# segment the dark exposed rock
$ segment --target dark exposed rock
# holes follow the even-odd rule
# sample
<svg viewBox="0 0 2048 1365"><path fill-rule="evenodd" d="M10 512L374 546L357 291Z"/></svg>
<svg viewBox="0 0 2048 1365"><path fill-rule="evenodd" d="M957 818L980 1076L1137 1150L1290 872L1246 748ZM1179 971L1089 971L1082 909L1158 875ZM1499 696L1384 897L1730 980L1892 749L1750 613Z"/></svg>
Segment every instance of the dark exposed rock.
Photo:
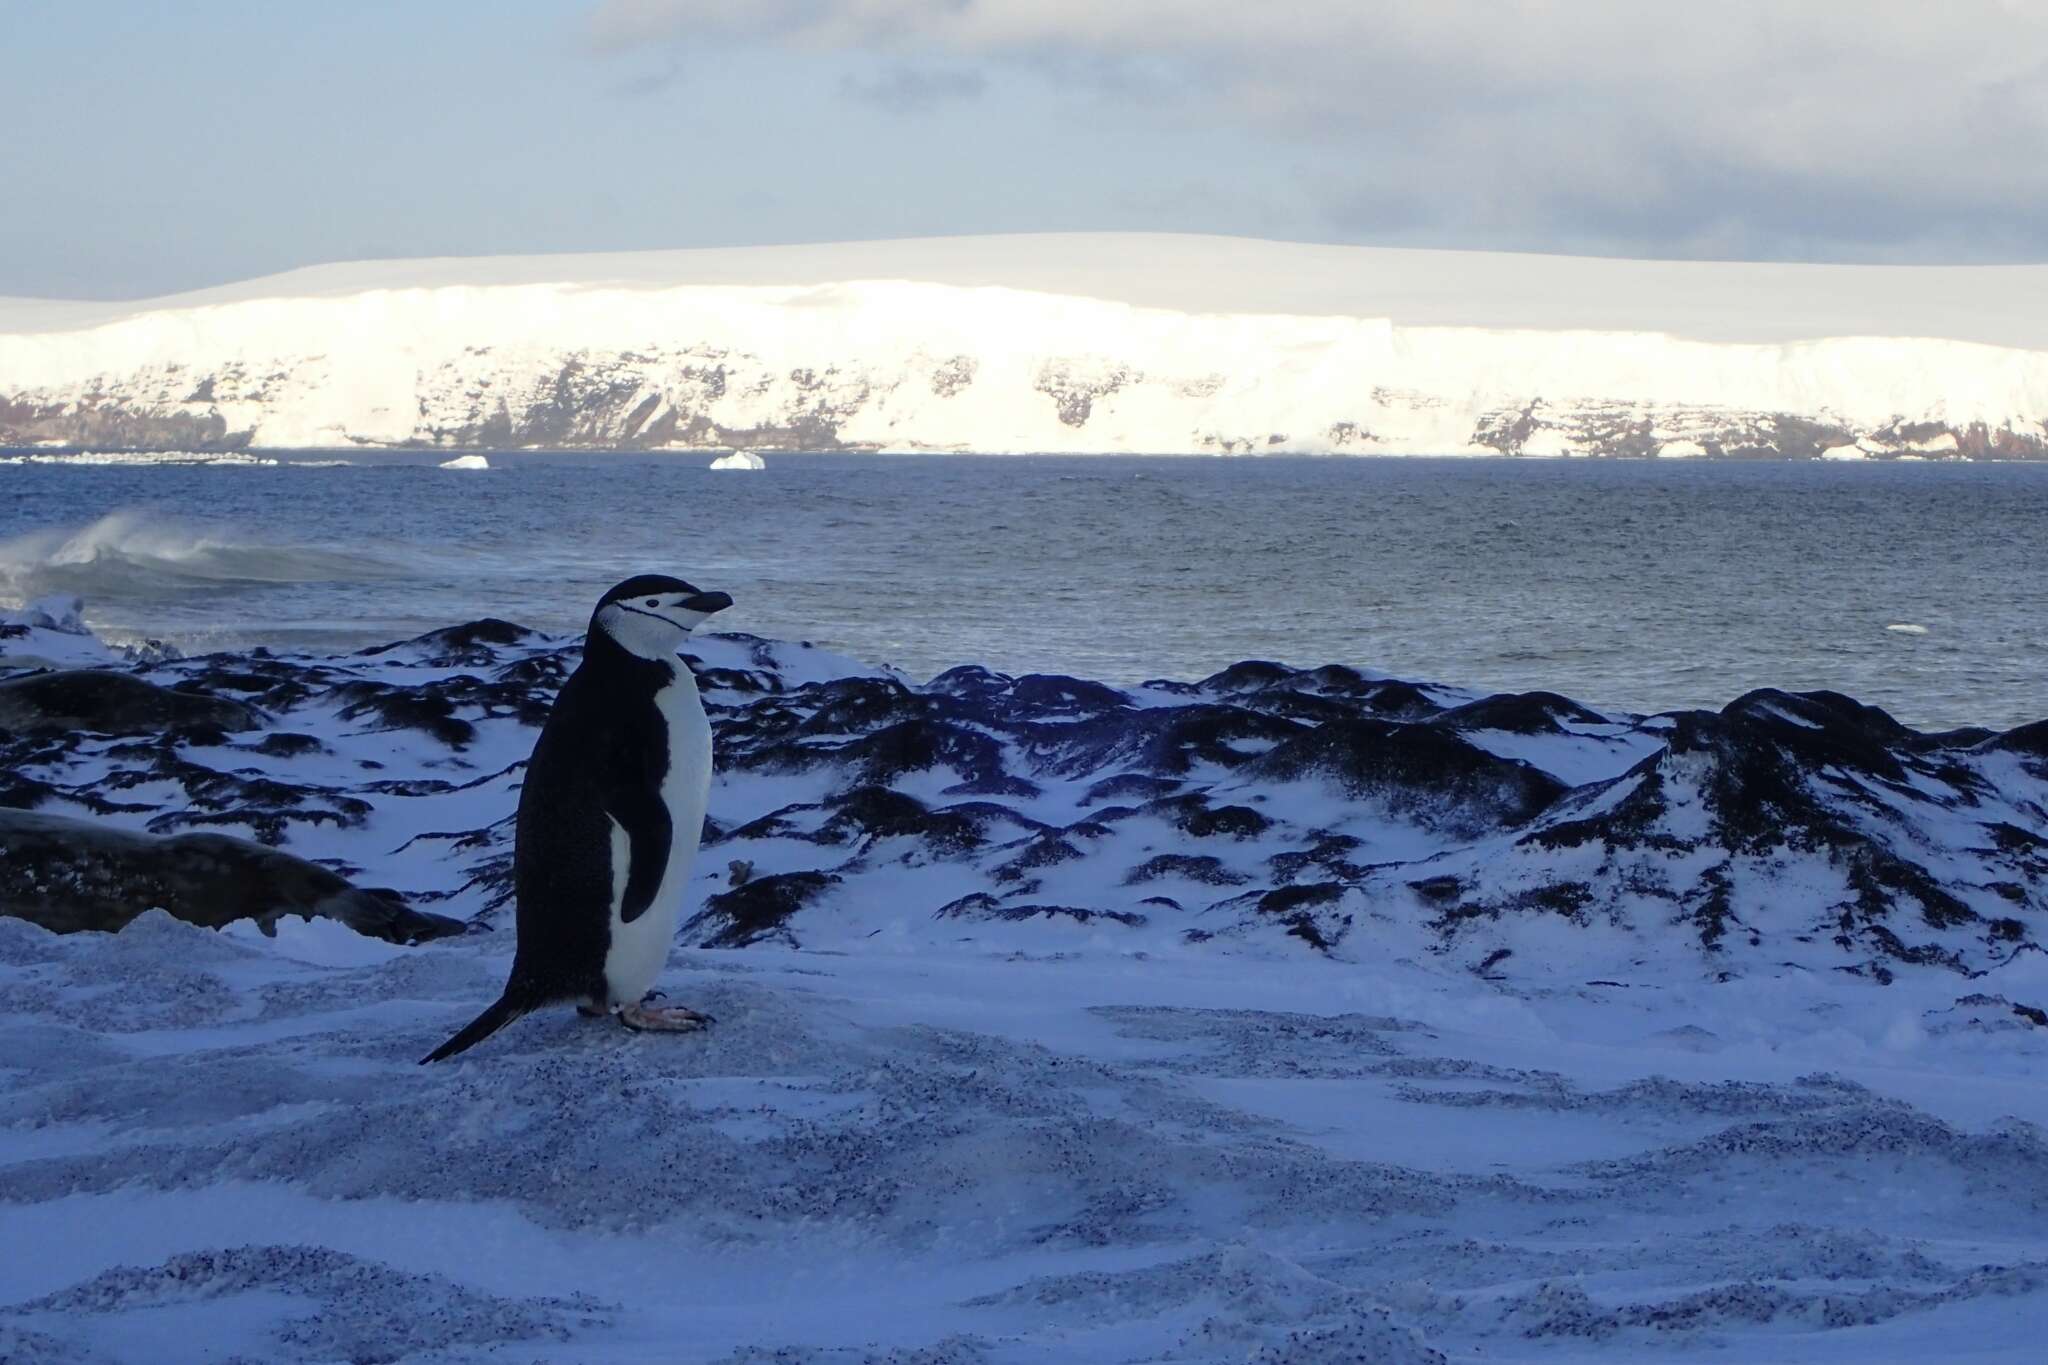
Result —
<svg viewBox="0 0 2048 1365"><path fill-rule="evenodd" d="M1152 776L1187 774L1199 762L1227 768L1246 763L1259 750L1303 732L1307 726L1244 708L1218 704L1194 704L1186 706L1132 711L1120 710L1063 726L1046 725L1033 730L1026 740L1034 752L1044 755L1049 772L1076 775L1127 766Z"/></svg>
<svg viewBox="0 0 2048 1365"><path fill-rule="evenodd" d="M344 704L338 714L344 720L373 719L379 728L421 731L454 750L465 748L475 739L475 725L455 715L455 704L445 692L419 687L400 687L369 680L344 684L333 695Z"/></svg>
<svg viewBox="0 0 2048 1365"><path fill-rule="evenodd" d="M1093 711L1129 705L1128 698L1121 692L1104 684L1059 675L1032 674L1017 678L1010 690L1011 699L1017 706L1041 710L1084 710Z"/></svg>
<svg viewBox="0 0 2048 1365"><path fill-rule="evenodd" d="M801 909L843 879L834 873L803 871L756 877L737 887L708 897L703 911L686 923L681 931L684 940L709 947L740 947L772 938L796 944L787 922Z"/></svg>
<svg viewBox="0 0 2048 1365"><path fill-rule="evenodd" d="M91 822L26 812L0 811L0 913L24 918L57 932L115 931L146 910L158 907L187 922L216 928L238 919L252 919L267 927L284 914L336 918L361 933L404 944L463 931L462 922L412 910L394 894L359 890L328 869L261 845L218 834L192 834L158 838Z"/></svg>
<svg viewBox="0 0 2048 1365"><path fill-rule="evenodd" d="M1524 735L1560 733L1567 724L1598 724L1604 719L1596 713L1553 692L1527 692L1516 694L1500 694L1444 711L1434 717L1433 723L1457 730L1497 730Z"/></svg>
<svg viewBox="0 0 2048 1365"><path fill-rule="evenodd" d="M257 752L276 757L298 757L323 750L325 746L314 736L278 730L267 735L255 747Z"/></svg>
<svg viewBox="0 0 2048 1365"><path fill-rule="evenodd" d="M1205 795L1192 793L1185 796L1168 798L1148 804L1143 812L1164 819L1193 838L1216 838L1245 839L1261 834L1270 827L1272 821L1255 810L1241 805L1212 806Z"/></svg>
<svg viewBox="0 0 2048 1365"><path fill-rule="evenodd" d="M1228 869L1218 858L1208 855L1160 854L1133 868L1123 879L1128 886L1167 877L1176 877L1219 886L1240 884L1247 880L1244 875Z"/></svg>
<svg viewBox="0 0 2048 1365"><path fill-rule="evenodd" d="M1802 959L1819 950L1874 980L1904 963L1974 971L2036 949L2048 904L2048 799L2048 725L1923 735L1839 694L1756 691L1722 709L1654 717L1605 716L1546 692L1479 698L1337 666L1305 670L1252 660L1195 683L1125 690L1056 675L955 668L922 688L879 674L791 685L792 646L727 637L696 659L727 781L765 773L792 790L771 814L706 822L706 841L763 871L723 890L690 930L699 943L789 940L832 882L944 864L945 896L979 885L948 917L1086 919L1177 912L1148 882L1175 893L1200 938L1283 931L1322 951L1345 951L1352 912L1414 917L1463 963L1485 960L1508 917L1550 917L1685 940L1722 970L1748 948ZM104 740L65 730L0 729L0 805L121 813L159 833L218 825L279 844L312 826L351 833L329 845L368 867L384 852L359 845L385 798L433 798L487 785L508 816L520 764L481 773L470 750L499 755L505 718L538 725L578 649L484 620L337 661L247 653L156 664L144 673L179 705L246 707L264 732L241 740L216 720L191 715ZM416 837L414 901L491 914L511 901L511 826L500 821ZM1531 753L1581 727L1628 737L1625 745L1561 738L1559 772L1644 754L1633 768L1570 790L1539 768L1487 752L1488 735L1522 735ZM357 731L406 730L419 766L380 774L393 742L322 728L337 711ZM813 872L773 872L803 843L827 862Z"/></svg>
<svg viewBox="0 0 2048 1365"><path fill-rule="evenodd" d="M985 893L971 893L941 907L933 917L943 919L972 918L1017 922L1037 918L1055 919L1062 918L1083 924L1104 920L1136 928L1148 922L1147 916L1135 912L1094 909L1048 904L1002 904L995 896Z"/></svg>
<svg viewBox="0 0 2048 1365"><path fill-rule="evenodd" d="M1319 777L1337 782L1352 797L1374 799L1391 812L1430 826L1457 832L1526 821L1552 803L1566 789L1562 783L1525 762L1498 757L1438 728L1359 719L1331 722L1283 744L1248 765L1247 772L1267 780L1288 781Z"/></svg>
<svg viewBox="0 0 2048 1365"><path fill-rule="evenodd" d="M917 838L938 853L951 854L977 849L988 841L986 826L987 808L971 803L935 811L913 797L878 786L862 786L827 803L835 809L819 830L819 838L834 843L859 838L887 839L901 837Z"/></svg>
<svg viewBox="0 0 2048 1365"><path fill-rule="evenodd" d="M1046 867L1079 860L1085 856L1081 850L1063 838L1050 833L1034 838L1021 852L992 870L990 875L999 881L1010 882L1022 880L1030 873Z"/></svg>
<svg viewBox="0 0 2048 1365"><path fill-rule="evenodd" d="M84 731L108 734L156 733L176 726L211 727L221 731L244 732L262 725L262 715L245 703L161 686L128 673L94 669L37 673L0 681L0 729L32 734L54 734Z"/></svg>
<svg viewBox="0 0 2048 1365"><path fill-rule="evenodd" d="M519 644L533 637L534 631L499 618L482 618L465 624L435 630L408 640L358 651L362 657L376 657L396 652L416 654L422 663L437 667L484 667L498 662L495 647Z"/></svg>

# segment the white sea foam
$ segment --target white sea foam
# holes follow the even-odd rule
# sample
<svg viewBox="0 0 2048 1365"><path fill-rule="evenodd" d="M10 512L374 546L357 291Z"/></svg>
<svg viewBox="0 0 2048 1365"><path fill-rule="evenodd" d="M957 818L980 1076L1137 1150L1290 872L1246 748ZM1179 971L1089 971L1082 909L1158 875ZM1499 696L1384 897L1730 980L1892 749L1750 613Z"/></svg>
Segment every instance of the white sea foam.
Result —
<svg viewBox="0 0 2048 1365"><path fill-rule="evenodd" d="M280 459L238 451L200 452L188 451L90 451L65 453L34 453L5 457L4 463L23 464L117 466L193 465L231 467L272 467L281 464Z"/></svg>
<svg viewBox="0 0 2048 1365"><path fill-rule="evenodd" d="M1918 636L1929 634L1929 628L1925 625L1914 623L1894 623L1886 626L1886 630L1893 633Z"/></svg>
<svg viewBox="0 0 2048 1365"><path fill-rule="evenodd" d="M0 595L21 602L56 593L86 597L154 597L237 584L280 584L377 578L393 573L393 567L366 555L322 548L270 544L227 528L195 526L135 509L112 512L82 527L41 529L0 542Z"/></svg>

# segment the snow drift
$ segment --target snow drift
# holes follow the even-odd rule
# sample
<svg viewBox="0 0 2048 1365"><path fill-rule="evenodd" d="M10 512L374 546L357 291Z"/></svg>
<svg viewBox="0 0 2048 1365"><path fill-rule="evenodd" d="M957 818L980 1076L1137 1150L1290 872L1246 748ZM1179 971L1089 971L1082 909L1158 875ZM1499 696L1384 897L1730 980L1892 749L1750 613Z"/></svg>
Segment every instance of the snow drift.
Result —
<svg viewBox="0 0 2048 1365"><path fill-rule="evenodd" d="M1491 696L1353 671L1244 663L1203 681L1131 687L963 667L921 684L804 646L732 635L692 642L721 749L707 842L663 988L720 1020L702 1036L635 1036L562 1007L524 1020L453 1066L422 1071L413 1060L496 992L507 970L510 823L524 757L578 645L487 619L353 655L246 653L131 664L133 675L239 719L151 731L114 710L44 734L18 716L0 736L0 802L160 836L207 828L252 837L473 924L470 934L408 949L318 919L207 930L151 911L116 933L59 934L0 917L0 1198L15 1256L0 1255L0 1358L148 1365L171 1338L219 1356L280 1361L698 1361L734 1365L1441 1364L1450 1358L1617 1362L1711 1350L1731 1359L2034 1361L2048 1282L2048 954L2048 737L2041 726L1922 735L1834 694L1753 693L1716 712L1614 715L1545 693ZM0 628L0 665L75 640L76 606L54 602ZM61 671L39 689L76 715Z"/></svg>

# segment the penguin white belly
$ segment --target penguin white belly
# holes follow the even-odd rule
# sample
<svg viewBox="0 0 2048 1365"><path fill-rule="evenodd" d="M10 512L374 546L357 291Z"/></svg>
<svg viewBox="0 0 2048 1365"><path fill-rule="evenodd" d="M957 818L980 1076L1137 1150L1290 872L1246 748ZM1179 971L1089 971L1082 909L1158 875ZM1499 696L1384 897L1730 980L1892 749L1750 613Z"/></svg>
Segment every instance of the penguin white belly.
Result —
<svg viewBox="0 0 2048 1365"><path fill-rule="evenodd" d="M646 912L629 924L620 916L630 861L629 842L623 828L613 821L611 834L612 880L609 945L604 971L613 1004L637 1004L657 980L670 952L701 835L712 773L711 729L692 673L678 661L673 682L656 693L655 703L665 721L669 747L669 765L660 793L671 819L672 842L662 878Z"/></svg>

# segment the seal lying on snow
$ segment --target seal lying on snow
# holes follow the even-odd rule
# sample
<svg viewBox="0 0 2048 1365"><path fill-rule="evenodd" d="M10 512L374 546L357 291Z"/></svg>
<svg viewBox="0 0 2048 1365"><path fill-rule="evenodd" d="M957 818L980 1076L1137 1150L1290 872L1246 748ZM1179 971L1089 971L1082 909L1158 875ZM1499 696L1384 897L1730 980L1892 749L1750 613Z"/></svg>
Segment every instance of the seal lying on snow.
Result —
<svg viewBox="0 0 2048 1365"><path fill-rule="evenodd" d="M0 808L0 913L23 918L56 932L115 931L150 908L162 908L181 920L214 929L238 919L254 919L267 928L285 913L337 919L360 933L393 942L410 943L464 932L462 921L412 910L395 895L358 889L329 869L260 844L220 834L194 833L164 838L63 817Z"/></svg>

